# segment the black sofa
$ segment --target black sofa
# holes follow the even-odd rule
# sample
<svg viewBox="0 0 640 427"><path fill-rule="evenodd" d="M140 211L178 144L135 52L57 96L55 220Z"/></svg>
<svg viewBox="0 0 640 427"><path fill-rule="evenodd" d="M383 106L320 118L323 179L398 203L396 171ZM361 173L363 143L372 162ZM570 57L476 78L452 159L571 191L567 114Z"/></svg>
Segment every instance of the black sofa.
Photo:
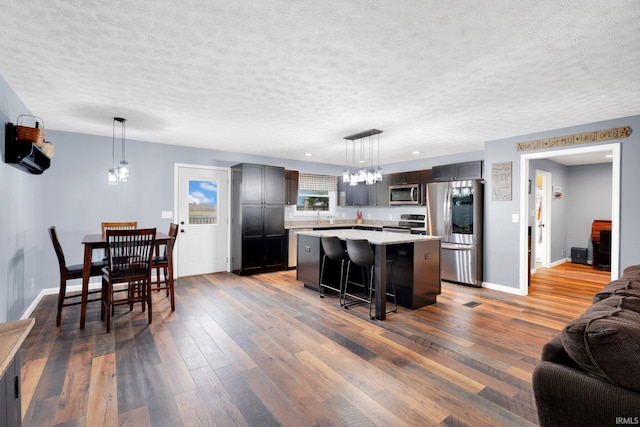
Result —
<svg viewBox="0 0 640 427"><path fill-rule="evenodd" d="M605 426L640 425L640 265L625 268L621 278L609 283L593 299L593 304L579 317L568 323L563 330L544 346L540 362L534 370L532 381L540 425L544 427L555 426Z"/></svg>

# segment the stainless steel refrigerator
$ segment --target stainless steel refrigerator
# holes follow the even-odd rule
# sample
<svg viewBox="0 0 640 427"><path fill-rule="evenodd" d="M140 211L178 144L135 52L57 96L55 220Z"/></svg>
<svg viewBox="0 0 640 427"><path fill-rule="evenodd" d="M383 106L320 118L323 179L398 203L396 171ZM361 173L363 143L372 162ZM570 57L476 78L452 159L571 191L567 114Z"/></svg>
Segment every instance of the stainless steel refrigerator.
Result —
<svg viewBox="0 0 640 427"><path fill-rule="evenodd" d="M441 253L441 276L442 280L479 287L483 284L483 261L482 257L483 239L483 181L477 180L428 183L426 191L427 195L427 231L429 235L442 236Z"/></svg>

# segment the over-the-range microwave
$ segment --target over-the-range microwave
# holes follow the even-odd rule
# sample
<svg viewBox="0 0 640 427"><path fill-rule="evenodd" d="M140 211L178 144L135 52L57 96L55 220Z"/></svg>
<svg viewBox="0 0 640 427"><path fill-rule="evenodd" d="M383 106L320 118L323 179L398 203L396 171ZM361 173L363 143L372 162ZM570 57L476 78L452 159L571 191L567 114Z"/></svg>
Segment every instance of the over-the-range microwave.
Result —
<svg viewBox="0 0 640 427"><path fill-rule="evenodd" d="M393 185L389 186L389 205L419 205L422 203L421 190L421 184L403 184L401 185Z"/></svg>

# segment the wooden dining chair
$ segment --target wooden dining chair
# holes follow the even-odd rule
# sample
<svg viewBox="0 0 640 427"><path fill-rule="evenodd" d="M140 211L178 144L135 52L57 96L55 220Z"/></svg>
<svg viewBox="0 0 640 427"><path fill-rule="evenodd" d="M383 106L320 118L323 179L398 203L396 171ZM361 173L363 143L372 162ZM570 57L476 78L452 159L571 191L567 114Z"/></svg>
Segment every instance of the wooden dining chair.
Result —
<svg viewBox="0 0 640 427"><path fill-rule="evenodd" d="M151 273L151 262L155 245L156 228L147 229L121 230L106 230L108 266L103 268L102 283L102 296L101 319L104 320L106 313L107 325L107 332L110 332L111 320L114 313L114 306L128 304L131 310L135 302L142 302L142 311L148 308L148 323L152 324ZM125 285L121 290L125 292L126 296L116 300L114 287L117 283Z"/></svg>
<svg viewBox="0 0 640 427"><path fill-rule="evenodd" d="M112 230L133 229L137 229L137 221L130 221L128 222L102 222L101 225L102 231L102 235L106 235L106 230Z"/></svg>
<svg viewBox="0 0 640 427"><path fill-rule="evenodd" d="M175 304L174 285L173 274L169 275L169 268L173 268L173 265L169 265L169 244L165 245L156 245L156 256L153 257L152 262L152 269L156 269L156 281L151 283L156 285L155 291L158 291L163 289L166 290L166 294L170 299L171 307L171 311L175 311ZM171 249L173 250L178 233L178 224L171 223L169 229L168 235L173 239L171 243ZM161 281L161 270L163 279Z"/></svg>
<svg viewBox="0 0 640 427"><path fill-rule="evenodd" d="M129 221L127 222L101 222L101 230L102 236L106 236L106 230L120 230L137 229L137 221ZM102 261L106 264L107 262L107 255L105 251Z"/></svg>
<svg viewBox="0 0 640 427"><path fill-rule="evenodd" d="M58 328L61 324L62 308L75 305L80 305L81 293L66 295L66 289L67 281L74 279L82 279L83 275L83 264L67 265L62 247L56 231L56 227L52 225L49 229L50 237L58 260L60 275L60 282L57 308L56 325ZM102 268L106 266L105 262L100 261L98 262L93 262L90 267L90 276L98 276L102 275ZM92 294L101 293L101 289L96 289L88 292L88 294ZM99 301L102 299L97 297L92 299L88 299L88 302Z"/></svg>

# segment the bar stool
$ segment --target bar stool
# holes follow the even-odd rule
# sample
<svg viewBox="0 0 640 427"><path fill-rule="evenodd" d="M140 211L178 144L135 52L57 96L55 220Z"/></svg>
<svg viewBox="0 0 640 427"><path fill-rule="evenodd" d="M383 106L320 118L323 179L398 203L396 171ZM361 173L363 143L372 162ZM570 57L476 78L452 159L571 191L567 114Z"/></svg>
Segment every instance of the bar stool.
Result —
<svg viewBox="0 0 640 427"><path fill-rule="evenodd" d="M365 303L369 303L369 317L373 320L372 309L373 296L375 291L374 286L374 279L375 259L373 251L369 242L365 239L347 239L346 243L349 260L347 267L344 295L344 307L348 308L353 305ZM363 271L363 283L359 284L363 289L363 295L354 294L349 292L347 286L348 283L356 283L349 280L349 276L351 263L361 267ZM385 291L386 296L393 297L394 303L394 309L387 311L388 313L397 311L397 301L395 291L395 285L392 268L393 264L393 260L386 260L391 278L391 292ZM355 300L348 305L346 301L347 297ZM365 269L368 270L369 279L367 284ZM367 298L367 285L369 289Z"/></svg>
<svg viewBox="0 0 640 427"><path fill-rule="evenodd" d="M344 283L343 279L344 275L344 264L349 258L347 253L343 247L339 238L334 236L329 237L321 237L321 242L324 253L321 269L321 272L319 286L319 295L322 299L325 294L322 288L332 290L339 293L340 305L342 306L343 289ZM340 261L340 277L338 287L324 283L323 278L324 280L325 267L327 258L336 261Z"/></svg>

